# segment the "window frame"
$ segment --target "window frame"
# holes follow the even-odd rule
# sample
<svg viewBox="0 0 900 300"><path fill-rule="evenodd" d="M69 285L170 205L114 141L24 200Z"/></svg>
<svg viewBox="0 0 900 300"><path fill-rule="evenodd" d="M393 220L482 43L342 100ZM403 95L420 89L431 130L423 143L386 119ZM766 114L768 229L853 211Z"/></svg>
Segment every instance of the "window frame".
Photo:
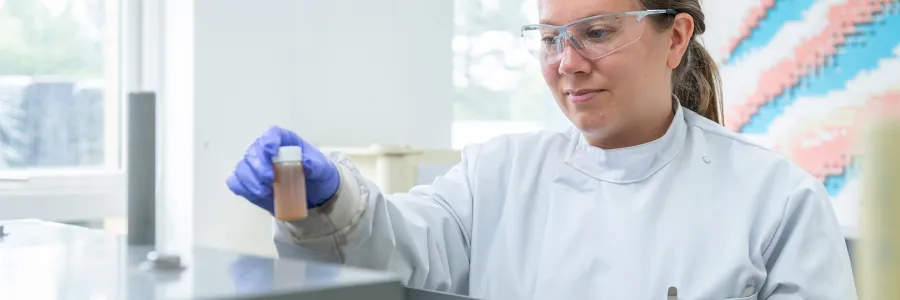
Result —
<svg viewBox="0 0 900 300"><path fill-rule="evenodd" d="M127 92L141 89L144 62L141 58L147 55L145 47L144 27L156 25L155 19L146 14L144 6L158 1L128 0L105 0L106 5L117 11L115 18L116 28L114 46L117 54L110 67L108 62L105 70L115 72L118 78L116 84L107 84L107 88L117 97L117 101L106 102L106 128L117 128L105 134L108 142L111 138L115 141L105 144L107 156L105 165L95 168L26 169L22 170L0 170L0 220L13 219L38 219L58 221L97 220L125 217L126 212L126 152L125 117Z"/></svg>

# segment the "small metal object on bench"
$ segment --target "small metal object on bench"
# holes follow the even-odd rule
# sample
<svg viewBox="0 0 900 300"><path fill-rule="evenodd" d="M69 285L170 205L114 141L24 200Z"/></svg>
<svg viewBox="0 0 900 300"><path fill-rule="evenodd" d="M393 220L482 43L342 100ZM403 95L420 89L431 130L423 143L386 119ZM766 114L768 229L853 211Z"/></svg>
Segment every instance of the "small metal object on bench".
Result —
<svg viewBox="0 0 900 300"><path fill-rule="evenodd" d="M146 257L147 260L141 264L141 268L145 270L154 269L159 270L176 271L184 269L184 266L182 265L180 257L176 255L161 254L155 251L150 251Z"/></svg>
<svg viewBox="0 0 900 300"><path fill-rule="evenodd" d="M1 239L6 236L8 235L5 231L5 229L3 225L0 225L0 239Z"/></svg>

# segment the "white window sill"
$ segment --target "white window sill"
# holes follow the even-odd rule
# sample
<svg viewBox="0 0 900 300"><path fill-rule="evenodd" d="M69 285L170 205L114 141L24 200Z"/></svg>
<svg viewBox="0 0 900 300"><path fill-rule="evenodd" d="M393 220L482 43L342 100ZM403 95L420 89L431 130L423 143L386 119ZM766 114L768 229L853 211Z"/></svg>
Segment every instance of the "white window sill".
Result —
<svg viewBox="0 0 900 300"><path fill-rule="evenodd" d="M69 170L30 170L16 172L4 171L0 172L0 220L33 218L45 220L63 221L76 220L93 220L124 216L126 209L125 196L126 179L123 171L73 169Z"/></svg>

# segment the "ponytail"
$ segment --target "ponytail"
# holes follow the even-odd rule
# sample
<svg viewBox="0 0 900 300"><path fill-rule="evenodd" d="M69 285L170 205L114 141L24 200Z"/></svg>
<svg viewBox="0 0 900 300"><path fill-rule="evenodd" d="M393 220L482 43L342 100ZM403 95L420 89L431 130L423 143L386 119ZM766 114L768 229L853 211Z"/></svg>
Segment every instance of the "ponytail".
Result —
<svg viewBox="0 0 900 300"><path fill-rule="evenodd" d="M681 105L719 124L723 124L721 101L721 79L716 64L705 48L696 39L692 39L680 65L673 71L672 82L673 92L681 102Z"/></svg>
<svg viewBox="0 0 900 300"><path fill-rule="evenodd" d="M672 81L673 94L680 100L681 105L719 124L724 124L721 101L722 97L721 84L721 79L715 62L702 44L697 41L697 37L705 32L705 16L701 8L699 0L639 0L638 2L646 9L672 9L679 13L687 13L694 19L695 29L687 50L678 66L673 72ZM655 23L659 28L670 28L675 20L671 16L653 15Z"/></svg>

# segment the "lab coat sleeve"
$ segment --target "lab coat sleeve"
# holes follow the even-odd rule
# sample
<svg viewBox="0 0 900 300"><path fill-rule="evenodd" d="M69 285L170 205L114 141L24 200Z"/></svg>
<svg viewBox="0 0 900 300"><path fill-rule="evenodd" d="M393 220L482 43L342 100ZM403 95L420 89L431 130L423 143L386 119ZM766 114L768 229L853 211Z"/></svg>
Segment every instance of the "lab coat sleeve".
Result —
<svg viewBox="0 0 900 300"><path fill-rule="evenodd" d="M299 221L287 222L275 221L275 245L280 256L322 261L391 272L399 276L406 286L460 294L468 294L469 247L472 207L472 197L469 174L474 170L476 149L470 147L463 151L462 161L443 176L438 178L430 185L419 186L404 194L383 195L373 182L363 177L349 159L339 154L330 155L340 171L341 181L338 193L323 206L312 210L307 218Z"/></svg>
<svg viewBox="0 0 900 300"><path fill-rule="evenodd" d="M764 252L766 259L767 278L759 294L759 299L777 300L800 299L832 299L837 300L858 299L847 248L830 200L821 183L810 177L802 182L791 194L786 203L781 222L774 236Z"/></svg>

